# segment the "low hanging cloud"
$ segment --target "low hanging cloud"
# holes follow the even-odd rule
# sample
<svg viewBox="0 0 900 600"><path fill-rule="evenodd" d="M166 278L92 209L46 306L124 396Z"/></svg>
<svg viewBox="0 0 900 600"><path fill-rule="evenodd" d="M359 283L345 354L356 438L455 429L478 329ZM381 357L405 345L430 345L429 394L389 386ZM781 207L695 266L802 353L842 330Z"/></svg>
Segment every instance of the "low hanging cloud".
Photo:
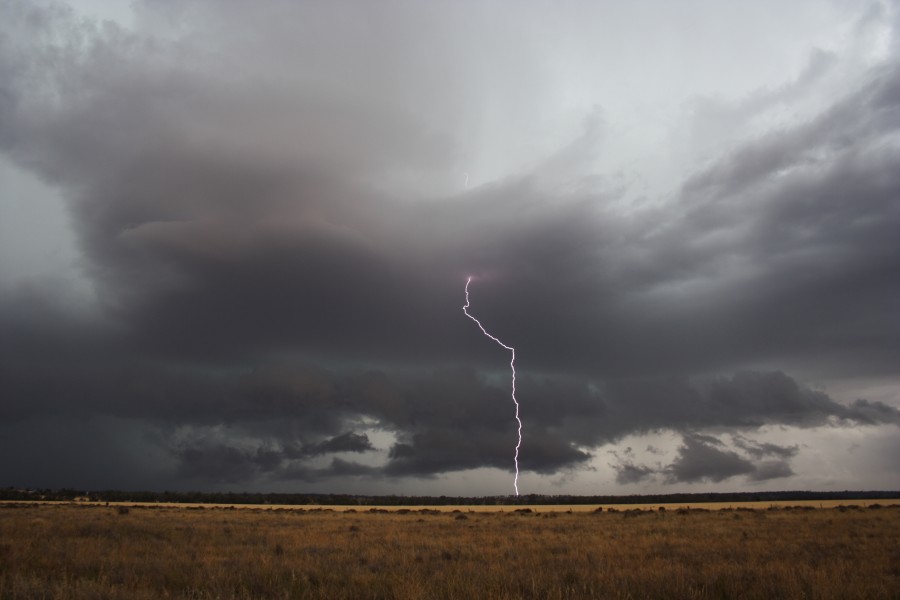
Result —
<svg viewBox="0 0 900 600"><path fill-rule="evenodd" d="M503 373L486 375L465 366L426 373L383 370L330 369L291 361L250 370L218 371L165 367L154 362L123 357L116 343L98 340L92 352L67 347L67 329L46 332L56 354L32 353L26 343L4 355L2 408L8 426L27 427L44 415L101 415L153 427L151 444L177 462L176 474L184 480L239 483L260 480L313 482L348 476L370 478L425 477L486 467L509 469L516 438L513 408ZM900 419L897 409L876 400L842 404L780 372L741 372L729 377L652 377L586 382L576 377L538 377L521 371L518 388L525 434L519 463L526 472L549 473L586 466L596 448L633 435L662 430L690 433L698 430L732 428L732 451L694 435L687 436L679 458L665 472L664 482L723 481L738 473L760 481L790 474L786 462L798 452L797 446L754 441L749 433L770 424L806 428L896 424ZM659 469L632 462L617 466L618 484L653 480ZM335 458L331 468L309 461L340 451L376 456L362 465ZM395 441L379 447L368 436L373 429L389 432Z"/></svg>
<svg viewBox="0 0 900 600"><path fill-rule="evenodd" d="M377 470L367 465L356 463L333 457L328 466L314 466L297 458L309 458L309 455L297 456L293 448L277 449L270 446L259 446L252 448L225 443L195 443L170 449L177 459L176 477L182 480L199 482L207 484L239 484L261 479L312 482L347 476L377 475ZM346 450L318 451L317 455L342 451L360 452L364 450ZM361 444L355 444L354 448L359 448Z"/></svg>
<svg viewBox="0 0 900 600"><path fill-rule="evenodd" d="M616 483L623 485L638 483L648 480L656 473L655 469L646 465L640 465L629 462L625 462L617 464L611 465L616 472Z"/></svg>
<svg viewBox="0 0 900 600"><path fill-rule="evenodd" d="M760 443L738 435L732 437L733 449L717 437L695 432L687 432L682 435L682 445L678 448L676 458L668 465L655 467L635 463L630 457L610 465L616 471L616 482L623 485L648 482L661 475L666 483L673 484L709 482L717 483L741 476L752 482L760 482L793 476L794 472L788 461L799 452L797 446L787 447L769 443ZM775 456L766 460L759 459Z"/></svg>
<svg viewBox="0 0 900 600"><path fill-rule="evenodd" d="M783 459L787 459L796 456L799 450L799 445L783 446L767 442L760 443L746 438L740 435L731 436L732 444L756 459L760 459L766 457L774 457Z"/></svg>
<svg viewBox="0 0 900 600"><path fill-rule="evenodd" d="M374 449L367 435L349 431L345 433L317 443L305 444L297 448L290 449L287 454L292 458L301 458L317 456L341 452L350 452L361 453Z"/></svg>
<svg viewBox="0 0 900 600"><path fill-rule="evenodd" d="M679 449L677 458L664 471L670 482L694 482L706 480L717 482L739 475L747 475L755 472L755 467L752 462L725 448L721 441L711 436L697 434L683 435L683 444Z"/></svg>

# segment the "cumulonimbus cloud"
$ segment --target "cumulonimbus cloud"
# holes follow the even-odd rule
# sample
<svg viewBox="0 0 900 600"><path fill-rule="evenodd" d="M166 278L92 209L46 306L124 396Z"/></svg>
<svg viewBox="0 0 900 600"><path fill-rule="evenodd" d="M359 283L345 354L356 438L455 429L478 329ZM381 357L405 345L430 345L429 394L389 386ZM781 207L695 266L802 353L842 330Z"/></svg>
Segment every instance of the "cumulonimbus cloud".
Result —
<svg viewBox="0 0 900 600"><path fill-rule="evenodd" d="M804 118L775 129L748 131L704 164L685 166L663 200L641 201L633 180L595 171L615 128L597 106L584 110L549 144L530 151L517 135L537 131L552 72L539 59L540 27L492 32L480 21L463 37L452 29L470 21L460 8L421 9L391 2L379 16L362 4L339 8L274 2L225 10L210 2L189 2L170 17L206 35L180 38L149 3L142 4L143 26L131 30L82 22L58 4L5 0L0 50L0 146L5 158L57 187L66 202L95 302L85 313L54 304L52 288L23 288L0 297L0 412L13 424L54 416L103 415L151 424L182 476L219 479L421 476L486 467L507 468L510 458L511 410L491 371L503 367L493 347L460 322L464 275L485 274L477 288L478 313L522 351L523 468L542 475L589 464L593 449L633 434L665 429L685 434L683 448L664 474L673 481L723 481L737 474L761 480L790 475L790 449L737 437L727 450L700 436L709 428L727 428L743 435L768 425L849 427L899 422L897 408L873 399L844 404L789 375L811 364L849 376L894 375L900 331L900 237L897 60L891 57L853 72L840 94L815 105ZM692 103L694 124L710 117L750 121L813 95L845 66L839 54L813 52L801 74L782 85L752 94L730 111L713 101ZM173 432L221 426L233 427L233 437L188 445ZM321 460L334 452L383 453L381 465ZM621 484L645 481L652 468L626 462L617 466ZM363 430L366 422L395 436L389 447L377 447ZM463 186L464 158L494 174ZM480 146L515 157L505 162L478 154ZM411 48L428 49L436 62L423 64ZM484 76L485 63L505 76Z"/></svg>

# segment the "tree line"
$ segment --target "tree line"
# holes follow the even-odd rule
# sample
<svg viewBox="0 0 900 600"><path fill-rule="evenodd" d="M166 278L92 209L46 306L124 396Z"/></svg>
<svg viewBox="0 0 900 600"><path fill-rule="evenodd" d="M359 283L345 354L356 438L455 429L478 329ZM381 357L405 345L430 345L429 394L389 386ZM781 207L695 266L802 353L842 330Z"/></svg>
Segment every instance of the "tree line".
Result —
<svg viewBox="0 0 900 600"><path fill-rule="evenodd" d="M28 489L9 487L0 489L0 500L13 501L62 501L180 503L243 504L392 506L413 505L431 506L450 505L472 505L476 506L499 505L559 505L700 503L719 502L748 502L862 499L900 499L900 491L824 491L715 492L627 495L556 495L526 494L518 496L434 496L307 493L206 492L198 491L134 491L114 490L92 491L67 488L59 489Z"/></svg>

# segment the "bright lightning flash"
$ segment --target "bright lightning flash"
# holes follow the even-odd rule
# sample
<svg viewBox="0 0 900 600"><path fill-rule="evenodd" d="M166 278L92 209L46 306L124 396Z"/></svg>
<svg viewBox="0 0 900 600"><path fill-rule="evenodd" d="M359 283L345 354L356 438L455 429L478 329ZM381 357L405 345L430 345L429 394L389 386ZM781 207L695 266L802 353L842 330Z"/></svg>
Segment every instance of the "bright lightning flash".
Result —
<svg viewBox="0 0 900 600"><path fill-rule="evenodd" d="M518 485L517 485L519 474L518 456L522 441L522 423L519 416L519 404L515 396L516 388L516 373L514 364L515 360L515 349L507 345L496 337L488 333L480 321L468 312L469 305L469 296L468 287L473 277L468 277L465 288L465 295L466 301L463 307L464 314L478 325L483 334L498 344L505 349L511 351L511 358L510 365L512 373L512 390L511 395L515 408L515 419L518 425L518 439L514 454L515 471L514 486L517 497L519 494Z"/></svg>

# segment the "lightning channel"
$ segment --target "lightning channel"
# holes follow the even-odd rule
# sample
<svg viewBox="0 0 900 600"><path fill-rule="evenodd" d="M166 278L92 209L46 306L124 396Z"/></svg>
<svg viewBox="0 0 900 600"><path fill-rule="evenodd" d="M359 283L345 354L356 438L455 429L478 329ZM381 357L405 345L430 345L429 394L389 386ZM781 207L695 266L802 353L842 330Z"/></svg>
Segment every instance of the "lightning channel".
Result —
<svg viewBox="0 0 900 600"><path fill-rule="evenodd" d="M519 404L516 398L515 348L506 344L486 330L480 321L468 312L470 305L468 288L473 277L469 276L465 286L465 304L463 307L463 311L466 316L476 323L483 334L505 349L511 351L511 357L510 366L512 374L511 381L511 397L515 406L515 417L518 427L518 437L514 456L515 472L514 485L516 496L519 495L518 483L519 471L518 457L522 441L522 424L519 414Z"/></svg>

